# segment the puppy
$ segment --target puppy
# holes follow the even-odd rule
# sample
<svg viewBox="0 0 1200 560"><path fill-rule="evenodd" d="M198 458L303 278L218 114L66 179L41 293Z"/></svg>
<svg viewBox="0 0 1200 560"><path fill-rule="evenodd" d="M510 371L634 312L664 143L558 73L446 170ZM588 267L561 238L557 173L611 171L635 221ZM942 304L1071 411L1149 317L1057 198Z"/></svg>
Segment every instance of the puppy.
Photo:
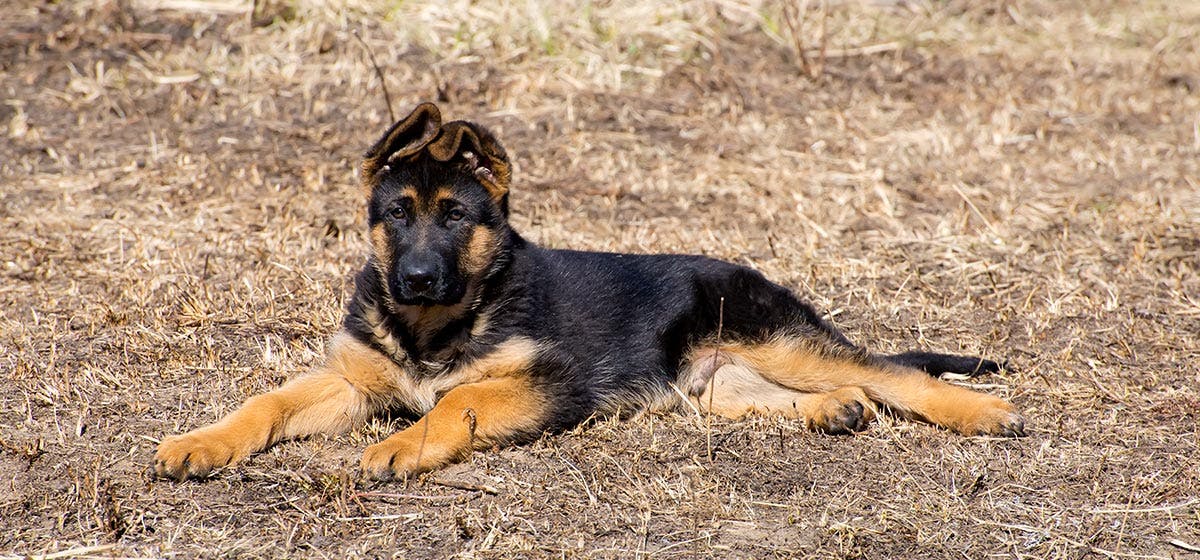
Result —
<svg viewBox="0 0 1200 560"><path fill-rule="evenodd" d="M1005 400L938 381L931 374L996 372L995 361L917 351L883 357L854 344L793 293L749 268L700 256L618 254L545 249L526 241L508 224L511 169L507 153L495 137L478 124L461 121L443 123L437 106L425 103L390 128L366 153L360 177L367 204L371 251L361 271L340 332L334 336L325 365L270 392L253 397L220 422L163 440L154 459L158 475L180 479L203 476L289 437L344 432L378 414L401 411L419 418L411 426L366 449L361 464L365 476L384 479L437 468L464 458L471 450L527 441L544 433L565 430L595 415L616 415L677 406L686 398L704 411L734 418L749 414L782 415L832 435L864 430L881 405L899 416L936 424L966 435L1023 436L1026 422Z"/></svg>

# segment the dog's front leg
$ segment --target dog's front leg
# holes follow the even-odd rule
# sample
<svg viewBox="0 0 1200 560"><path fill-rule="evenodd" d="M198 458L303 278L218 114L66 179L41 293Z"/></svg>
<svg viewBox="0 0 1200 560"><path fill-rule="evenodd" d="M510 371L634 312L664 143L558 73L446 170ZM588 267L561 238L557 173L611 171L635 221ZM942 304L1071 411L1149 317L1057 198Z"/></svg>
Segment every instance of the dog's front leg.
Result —
<svg viewBox="0 0 1200 560"><path fill-rule="evenodd" d="M512 376L490 379L457 387L446 393L428 414L408 428L365 450L361 467L366 476L383 480L438 468L463 459L471 450L487 448L497 444L522 440L538 435L545 426L550 399L534 385L528 377L517 374Z"/></svg>
<svg viewBox="0 0 1200 560"><path fill-rule="evenodd" d="M400 374L399 368L386 357L345 334L334 337L326 364L314 372L291 381L276 390L250 398L241 407L218 422L181 435L167 437L162 440L155 457L155 470L158 475L182 480L191 477L204 477L213 469L230 464L286 438L319 433L341 433L374 414L394 390L393 382Z"/></svg>

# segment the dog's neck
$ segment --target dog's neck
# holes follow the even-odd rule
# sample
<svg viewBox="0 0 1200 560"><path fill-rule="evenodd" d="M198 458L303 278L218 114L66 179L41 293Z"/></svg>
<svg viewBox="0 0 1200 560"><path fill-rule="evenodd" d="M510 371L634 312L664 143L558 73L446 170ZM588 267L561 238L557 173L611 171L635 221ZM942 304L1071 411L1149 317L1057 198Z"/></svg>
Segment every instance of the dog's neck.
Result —
<svg viewBox="0 0 1200 560"><path fill-rule="evenodd" d="M388 296L378 283L363 282L360 274L360 281L345 321L345 327L358 338L388 356L412 374L420 376L437 374L449 368L463 352L463 347L469 342L470 332L478 315L471 307L467 298L454 305L434 305L426 306L389 304Z"/></svg>
<svg viewBox="0 0 1200 560"><path fill-rule="evenodd" d="M375 266L369 263L356 278L356 289L343 325L353 335L388 356L395 362L418 376L435 375L451 369L468 351L471 344L481 338L487 330L489 313L480 307L480 302L502 290L513 247L509 245L483 276L469 286L460 302L447 305L400 305L392 299ZM525 242L513 232L512 238L518 246Z"/></svg>

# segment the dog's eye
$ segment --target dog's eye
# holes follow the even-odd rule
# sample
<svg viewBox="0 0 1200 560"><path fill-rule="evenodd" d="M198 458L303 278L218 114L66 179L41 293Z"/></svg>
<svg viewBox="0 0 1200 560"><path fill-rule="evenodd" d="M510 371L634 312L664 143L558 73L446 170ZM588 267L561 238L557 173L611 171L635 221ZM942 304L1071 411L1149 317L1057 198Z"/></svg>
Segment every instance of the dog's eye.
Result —
<svg viewBox="0 0 1200 560"><path fill-rule="evenodd" d="M389 214L393 219L400 220L404 220L407 218L407 214L405 210L401 207L397 207L390 210Z"/></svg>
<svg viewBox="0 0 1200 560"><path fill-rule="evenodd" d="M465 218L465 214L462 210L458 209L451 209L446 215L446 223L454 223L459 221Z"/></svg>

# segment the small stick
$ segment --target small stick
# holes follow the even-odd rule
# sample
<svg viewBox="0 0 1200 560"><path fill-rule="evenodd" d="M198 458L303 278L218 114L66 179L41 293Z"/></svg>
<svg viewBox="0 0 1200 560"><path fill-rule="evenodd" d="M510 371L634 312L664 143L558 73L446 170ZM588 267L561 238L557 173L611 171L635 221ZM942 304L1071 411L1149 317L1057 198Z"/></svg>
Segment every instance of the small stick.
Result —
<svg viewBox="0 0 1200 560"><path fill-rule="evenodd" d="M803 33L803 25L808 7L808 1L804 0L799 7L788 1L783 2L783 13L787 27L791 33L792 38L793 48L799 59L801 70L806 76L811 76L810 66L804 42Z"/></svg>
<svg viewBox="0 0 1200 560"><path fill-rule="evenodd" d="M1192 552L1200 553L1200 547L1193 545L1178 539L1171 539L1173 540L1166 541L1173 546Z"/></svg>
<svg viewBox="0 0 1200 560"><path fill-rule="evenodd" d="M829 15L829 8L827 0L821 0L821 6L822 16L820 28L819 63L810 77L815 79L823 73L826 63L828 39L827 30L827 23Z"/></svg>
<svg viewBox="0 0 1200 560"><path fill-rule="evenodd" d="M499 489L489 485L483 484L473 484L457 481L433 479L429 481L436 485L468 491L480 492L491 495L495 495L499 494Z"/></svg>
<svg viewBox="0 0 1200 560"><path fill-rule="evenodd" d="M475 411L470 408L465 408L463 412L463 420L468 422L468 437L469 449L474 450L474 445L477 423L477 417Z"/></svg>
<svg viewBox="0 0 1200 560"><path fill-rule="evenodd" d="M425 417L420 420L425 423L424 424L422 435L415 464L416 468L419 468L428 433L429 426L430 422L428 416ZM407 476L405 482L407 486L409 479Z"/></svg>
<svg viewBox="0 0 1200 560"><path fill-rule="evenodd" d="M451 501L460 500L461 496L456 495L446 496L435 496L412 494L396 493L374 492L357 492L351 496L356 500L363 497L402 500L443 501Z"/></svg>
<svg viewBox="0 0 1200 560"><path fill-rule="evenodd" d="M860 56L867 56L902 50L904 46L900 41L892 41L884 43L838 49L827 49L824 54L825 59L846 58L850 58ZM811 54L818 55L820 51L811 51Z"/></svg>
<svg viewBox="0 0 1200 560"><path fill-rule="evenodd" d="M689 397L674 383L670 383L669 386L678 394L682 401L686 403L696 414L697 418L701 417L702 413L698 407L700 402L699 400L699 396L696 397L698 403L693 404L690 397Z"/></svg>
<svg viewBox="0 0 1200 560"><path fill-rule="evenodd" d="M715 381L717 362L721 349L721 341L723 326L723 310L725 298L722 296L719 302L719 315L717 329L716 346L712 360L712 372L709 383L709 392L708 413L706 417L706 441L707 455L710 462L713 460L713 456L711 436L711 426L712 408L715 389Z"/></svg>
<svg viewBox="0 0 1200 560"><path fill-rule="evenodd" d="M368 56L381 83L381 87L385 98L391 122L395 122L396 118L392 108L391 97L386 85L386 79L374 55L372 50L361 37L357 29L351 31L355 38L364 49Z"/></svg>

